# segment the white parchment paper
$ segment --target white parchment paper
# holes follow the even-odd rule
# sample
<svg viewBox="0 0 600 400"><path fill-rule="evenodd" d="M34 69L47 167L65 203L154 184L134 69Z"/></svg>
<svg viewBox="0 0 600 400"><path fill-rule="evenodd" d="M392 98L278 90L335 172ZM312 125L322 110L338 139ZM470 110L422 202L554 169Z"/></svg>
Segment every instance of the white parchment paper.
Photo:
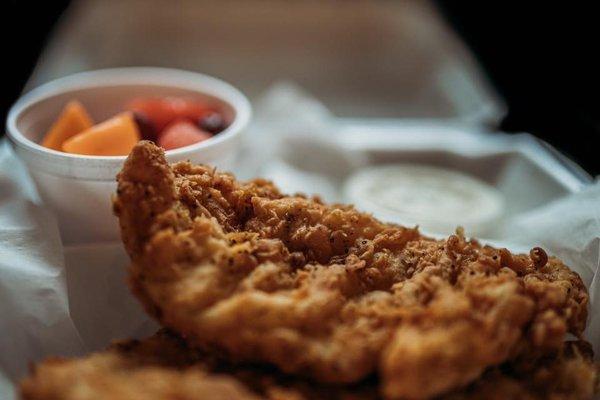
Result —
<svg viewBox="0 0 600 400"><path fill-rule="evenodd" d="M65 248L61 244L56 224L51 214L39 202L33 186L21 164L5 141L0 143L0 333L0 399L11 399L14 395L14 383L27 373L28 364L50 355L72 356L103 348L113 339L144 336L154 331L157 327L143 312L125 285L125 267L128 261L120 243L87 245ZM507 222L501 229L502 244L517 252L539 245L561 258L582 276L591 294L590 320L586 334L598 355L600 347L600 185L596 183L580 192L534 209ZM292 86L281 86L270 92L258 106L256 120L247 137L246 150L236 173L245 179L260 174L272 178L286 190L290 182L323 194L325 198L335 199L336 195L331 182L317 170L298 172L282 161L282 149L278 144L283 136L313 137L332 128L330 115L321 104ZM339 168L347 160L324 145L320 149L331 153L325 159L333 160L327 168Z"/></svg>

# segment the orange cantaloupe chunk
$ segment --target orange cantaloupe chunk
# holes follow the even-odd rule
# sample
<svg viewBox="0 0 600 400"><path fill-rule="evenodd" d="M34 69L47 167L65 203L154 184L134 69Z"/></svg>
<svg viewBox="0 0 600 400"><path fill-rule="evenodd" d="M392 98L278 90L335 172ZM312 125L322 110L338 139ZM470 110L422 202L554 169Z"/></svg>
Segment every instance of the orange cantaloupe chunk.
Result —
<svg viewBox="0 0 600 400"><path fill-rule="evenodd" d="M66 140L83 131L93 126L93 121L82 104L79 101L73 100L66 104L58 118L45 135L41 144L45 147L56 150L62 150L62 145Z"/></svg>
<svg viewBox="0 0 600 400"><path fill-rule="evenodd" d="M62 149L64 152L77 154L88 155L110 156L127 155L140 139L140 134L132 113L130 112L125 112L115 116L84 131L76 135L64 142Z"/></svg>

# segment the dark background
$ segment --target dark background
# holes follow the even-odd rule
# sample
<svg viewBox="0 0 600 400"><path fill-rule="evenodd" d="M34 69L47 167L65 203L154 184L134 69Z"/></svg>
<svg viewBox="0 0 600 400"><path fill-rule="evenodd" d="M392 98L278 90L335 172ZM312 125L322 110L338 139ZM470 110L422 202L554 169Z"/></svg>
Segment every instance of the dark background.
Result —
<svg viewBox="0 0 600 400"><path fill-rule="evenodd" d="M473 52L508 106L509 110L501 125L501 129L509 132L524 131L532 133L552 144L578 163L592 175L600 175L600 101L598 95L598 47L599 32L596 11L592 10L592 2L521 2L501 1L465 2L445 0L438 0L436 3Z"/></svg>
<svg viewBox="0 0 600 400"><path fill-rule="evenodd" d="M600 175L600 102L598 96L598 36L598 22L593 20L592 3L575 2L539 3L537 7L530 2L526 5L508 1L463 2L446 0L437 0L436 3L448 21L468 45L508 106L508 112L499 129L509 132L530 132L552 144L579 164L592 175ZM35 2L10 0L4 14L3 32L4 46L2 89L0 96L0 119L5 120L7 110L19 95L32 70L54 24L68 5L68 1Z"/></svg>

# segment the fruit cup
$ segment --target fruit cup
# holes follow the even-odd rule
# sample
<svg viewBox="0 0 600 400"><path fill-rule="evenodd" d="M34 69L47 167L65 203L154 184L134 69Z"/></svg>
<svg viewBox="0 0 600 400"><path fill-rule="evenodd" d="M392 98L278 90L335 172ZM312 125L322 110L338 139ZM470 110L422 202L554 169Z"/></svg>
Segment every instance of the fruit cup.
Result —
<svg viewBox="0 0 600 400"><path fill-rule="evenodd" d="M240 139L251 118L251 107L245 96L232 86L218 79L197 73L172 69L140 67L132 67L84 72L55 80L39 87L21 97L10 110L7 122L7 133L17 155L25 164L43 202L57 217L64 244L74 244L96 242L108 242L118 240L117 220L112 216L111 197L116 188L115 177L125 160L126 156L96 156L65 153L44 147L39 142L65 104L75 98L85 105L94 121L103 121L121 112L132 98L155 96L177 96L196 99L216 105L230 123L224 131L208 140L166 152L169 162L185 160L212 165L225 170L233 169L236 156L240 146Z"/></svg>

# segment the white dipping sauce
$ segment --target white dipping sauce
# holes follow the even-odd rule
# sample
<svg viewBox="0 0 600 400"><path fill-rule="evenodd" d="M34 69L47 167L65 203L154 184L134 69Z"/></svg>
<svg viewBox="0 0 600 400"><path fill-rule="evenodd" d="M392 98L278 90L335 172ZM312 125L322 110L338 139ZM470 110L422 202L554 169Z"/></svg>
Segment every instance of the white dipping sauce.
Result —
<svg viewBox="0 0 600 400"><path fill-rule="evenodd" d="M350 177L346 182L344 190L345 200L355 205L359 210L372 213L381 220L406 225L419 225L423 232L447 235L455 232L457 226L463 226L468 236L485 234L502 215L504 208L504 199L497 189L473 177L455 171L422 165L407 165L398 164L369 167L361 170Z"/></svg>

